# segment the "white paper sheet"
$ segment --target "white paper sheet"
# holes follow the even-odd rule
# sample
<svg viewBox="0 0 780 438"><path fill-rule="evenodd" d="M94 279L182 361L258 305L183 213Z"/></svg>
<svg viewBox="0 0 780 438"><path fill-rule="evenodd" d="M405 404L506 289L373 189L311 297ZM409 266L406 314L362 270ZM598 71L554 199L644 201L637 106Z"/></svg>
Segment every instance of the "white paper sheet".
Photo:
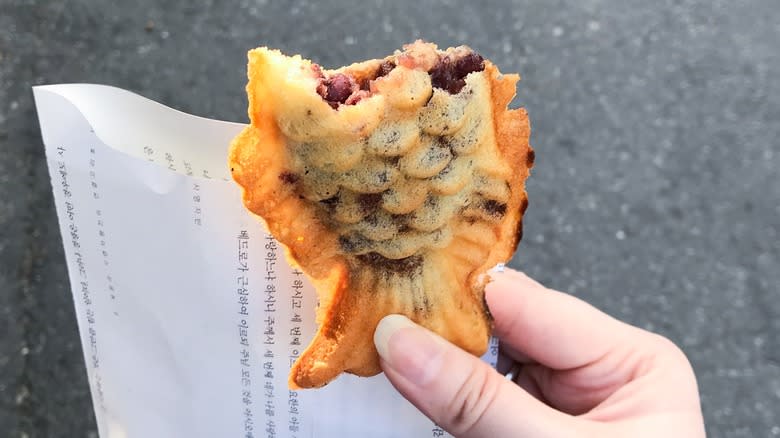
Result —
<svg viewBox="0 0 780 438"><path fill-rule="evenodd" d="M239 188L229 179L226 159L229 142L244 126L187 115L121 89L99 85L69 84L33 88L43 136L100 436L104 438L147 437L432 437L447 436L397 393L383 375L364 379L345 374L321 390L288 391L287 380L290 364L313 337L315 293L308 281L285 262L282 249L241 205ZM495 365L497 344L493 342L484 359Z"/></svg>

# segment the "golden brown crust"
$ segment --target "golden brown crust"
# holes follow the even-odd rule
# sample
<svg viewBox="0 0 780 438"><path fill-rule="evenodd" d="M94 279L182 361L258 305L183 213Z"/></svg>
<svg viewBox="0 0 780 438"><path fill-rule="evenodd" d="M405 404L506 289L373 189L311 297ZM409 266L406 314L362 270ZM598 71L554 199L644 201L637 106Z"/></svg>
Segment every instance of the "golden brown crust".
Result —
<svg viewBox="0 0 780 438"><path fill-rule="evenodd" d="M508 110L519 76L502 74L488 60L449 90L438 88L432 72L445 56L455 61L472 53L467 47L438 51L435 45L417 42L383 60L371 60L328 72L299 57L289 57L263 47L249 52L248 86L250 124L232 143L229 160L234 180L242 187L245 206L264 219L270 232L287 248L287 255L311 278L319 297L317 335L293 367L289 381L292 388L320 387L344 371L367 377L381 372L372 336L379 319L390 313L402 313L476 355L486 351L491 322L484 306L484 274L489 268L512 257L518 242L527 199L524 185L531 166L530 126L524 109ZM336 102L324 98L332 91L322 84L340 74L352 79L353 94ZM392 71L375 72L391 62Z"/></svg>

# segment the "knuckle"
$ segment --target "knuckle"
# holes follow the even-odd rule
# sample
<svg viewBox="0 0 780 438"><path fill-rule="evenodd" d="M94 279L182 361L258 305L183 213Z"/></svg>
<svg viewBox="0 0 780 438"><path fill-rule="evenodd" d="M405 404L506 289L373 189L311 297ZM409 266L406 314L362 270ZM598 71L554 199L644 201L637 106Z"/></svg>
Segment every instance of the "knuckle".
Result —
<svg viewBox="0 0 780 438"><path fill-rule="evenodd" d="M446 408L446 416L449 430L456 436L467 435L479 425L485 413L490 410L496 398L501 380L493 378L492 369L480 363L476 363L468 377L460 386Z"/></svg>
<svg viewBox="0 0 780 438"><path fill-rule="evenodd" d="M683 365L686 367L691 367L690 363L686 355L680 347L670 339L658 334L651 334L651 336L657 352L665 357L674 364Z"/></svg>

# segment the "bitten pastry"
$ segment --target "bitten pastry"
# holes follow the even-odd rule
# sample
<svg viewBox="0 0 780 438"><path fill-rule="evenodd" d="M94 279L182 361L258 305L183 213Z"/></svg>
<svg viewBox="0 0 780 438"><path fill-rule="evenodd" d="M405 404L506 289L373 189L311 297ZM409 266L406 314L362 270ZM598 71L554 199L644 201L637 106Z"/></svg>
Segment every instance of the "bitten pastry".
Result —
<svg viewBox="0 0 780 438"><path fill-rule="evenodd" d="M485 352L492 322L484 301L485 272L492 267L511 258L522 234L522 216L528 204L524 185L535 156L529 145L530 126L524 109L508 110L519 76L501 74L495 66L466 46L441 51L433 44L418 41L385 58L358 63L330 71L298 56L288 57L275 50L259 48L249 52L248 93L250 125L233 141L228 159L234 180L243 188L244 206L264 219L271 234L286 247L288 257L306 273L315 286L319 300L316 336L291 369L290 388L322 387L343 372L369 377L381 371L372 338L379 319L391 313L403 314L477 356Z"/></svg>

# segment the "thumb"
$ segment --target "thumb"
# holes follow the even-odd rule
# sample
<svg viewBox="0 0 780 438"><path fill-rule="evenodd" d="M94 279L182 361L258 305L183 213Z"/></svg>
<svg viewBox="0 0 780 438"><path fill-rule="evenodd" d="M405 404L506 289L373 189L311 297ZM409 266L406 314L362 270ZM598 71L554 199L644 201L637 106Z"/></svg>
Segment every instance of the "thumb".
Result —
<svg viewBox="0 0 780 438"><path fill-rule="evenodd" d="M435 334L415 324L406 317L399 315L389 315L381 320L374 335L374 339L384 372L399 392L439 426L459 437L501 437L506 436L557 437L570 436L581 426L573 417L552 409L536 399L476 357L462 350Z"/></svg>

